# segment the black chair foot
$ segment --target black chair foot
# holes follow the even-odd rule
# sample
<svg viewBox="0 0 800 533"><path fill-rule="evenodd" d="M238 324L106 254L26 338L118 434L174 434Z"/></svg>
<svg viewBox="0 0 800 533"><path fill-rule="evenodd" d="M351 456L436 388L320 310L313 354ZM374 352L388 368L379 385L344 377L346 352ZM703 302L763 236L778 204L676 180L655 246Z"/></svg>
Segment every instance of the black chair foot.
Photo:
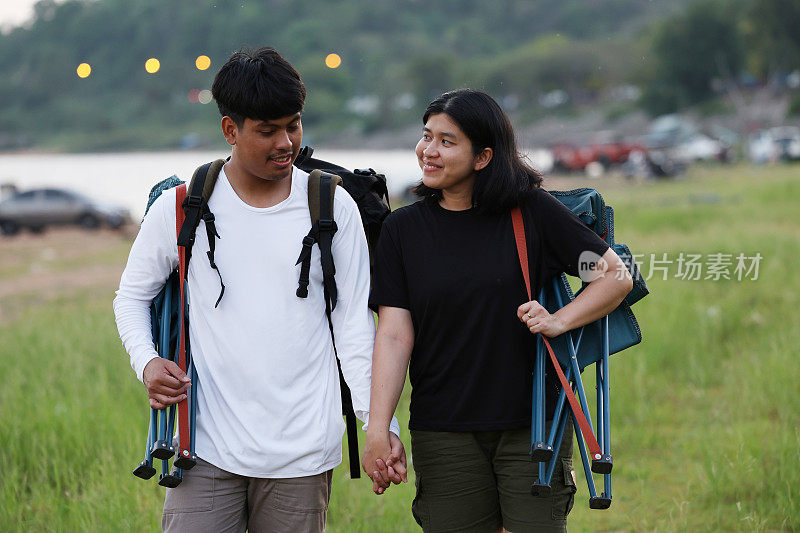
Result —
<svg viewBox="0 0 800 533"><path fill-rule="evenodd" d="M608 509L611 504L611 498L601 497L589 498L589 503L590 509L596 509L601 510Z"/></svg>
<svg viewBox="0 0 800 533"><path fill-rule="evenodd" d="M165 487L170 488L174 488L178 486L182 481L182 476L177 470L173 470L171 474L163 474L160 476L158 484Z"/></svg>
<svg viewBox="0 0 800 533"><path fill-rule="evenodd" d="M538 477L531 486L531 494L536 497L549 497L551 493L551 487L552 486L542 483Z"/></svg>
<svg viewBox="0 0 800 533"><path fill-rule="evenodd" d="M174 466L183 470L189 470L194 467L197 463L197 455L188 451L189 450L185 450L178 454L173 464Z"/></svg>
<svg viewBox="0 0 800 533"><path fill-rule="evenodd" d="M155 475L156 469L147 461L142 461L133 471L133 475L143 479L149 479Z"/></svg>
<svg viewBox="0 0 800 533"><path fill-rule="evenodd" d="M544 442L536 442L531 445L531 451L530 453L532 462L544 462L548 461L552 458L553 452L553 447Z"/></svg>
<svg viewBox="0 0 800 533"><path fill-rule="evenodd" d="M593 459L591 468L592 472L599 474L610 474L612 470L613 466L613 460L611 455L604 455L599 459Z"/></svg>
<svg viewBox="0 0 800 533"><path fill-rule="evenodd" d="M161 460L167 460L173 456L176 450L168 440L157 440L153 445L151 449L151 453L152 457Z"/></svg>

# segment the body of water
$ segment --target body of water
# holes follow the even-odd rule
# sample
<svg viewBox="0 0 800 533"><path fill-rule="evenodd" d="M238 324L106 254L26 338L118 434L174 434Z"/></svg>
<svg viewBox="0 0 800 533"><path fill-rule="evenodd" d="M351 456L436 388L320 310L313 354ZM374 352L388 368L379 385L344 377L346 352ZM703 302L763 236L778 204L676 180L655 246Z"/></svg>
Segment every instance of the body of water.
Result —
<svg viewBox="0 0 800 533"><path fill-rule="evenodd" d="M12 184L21 190L30 188L50 186L75 190L98 200L111 202L125 206L137 221L143 215L149 190L157 182L174 174L180 178L188 181L196 167L215 159L227 157L228 153L221 151L180 151L176 152L145 152L89 154L0 154L0 185ZM420 179L421 173L413 150L354 151L316 149L313 156L350 168L373 168L387 176L388 187L391 196L399 195L409 185Z"/></svg>

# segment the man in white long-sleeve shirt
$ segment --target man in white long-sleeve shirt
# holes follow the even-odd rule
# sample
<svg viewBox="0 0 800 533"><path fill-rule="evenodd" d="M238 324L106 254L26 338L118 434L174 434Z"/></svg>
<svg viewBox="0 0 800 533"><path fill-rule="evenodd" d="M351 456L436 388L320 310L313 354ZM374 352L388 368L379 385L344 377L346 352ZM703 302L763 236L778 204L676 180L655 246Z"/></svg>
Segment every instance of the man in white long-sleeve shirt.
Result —
<svg viewBox="0 0 800 533"><path fill-rule="evenodd" d="M207 259L208 237L201 220L188 269L190 343L199 381L196 447L198 463L175 489L167 489L161 528L168 531L323 531L331 486L331 470L341 462L342 418L339 379L332 340L325 312L319 250L313 251L308 298L295 295L300 266L295 264L302 240L311 227L307 194L308 174L292 166L302 141L301 113L306 91L295 69L271 47L235 53L216 75L212 91L222 116L222 132L232 148L230 160L224 165L209 202L218 234L214 259L225 282L224 296L216 308L221 280ZM163 193L153 204L134 243L114 303L118 330L137 376L147 388L151 406L159 408L183 401L190 382L177 365L157 356L151 337L149 304L178 263L174 188ZM351 390L356 416L368 423L374 320L368 308L369 262L367 246L356 203L341 187L335 195L334 216L338 227L332 245L339 299L331 317L343 374ZM397 424L393 420L393 448L403 457ZM405 474L403 461L395 468Z"/></svg>

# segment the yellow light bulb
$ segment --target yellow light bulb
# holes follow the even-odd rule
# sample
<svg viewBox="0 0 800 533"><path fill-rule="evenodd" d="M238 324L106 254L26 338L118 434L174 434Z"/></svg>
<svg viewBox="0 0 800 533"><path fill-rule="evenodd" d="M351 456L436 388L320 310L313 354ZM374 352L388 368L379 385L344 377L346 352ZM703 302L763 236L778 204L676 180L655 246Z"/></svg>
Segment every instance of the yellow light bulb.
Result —
<svg viewBox="0 0 800 533"><path fill-rule="evenodd" d="M195 64L197 69L203 71L209 68L211 64L211 59L205 55L201 55L196 58Z"/></svg>
<svg viewBox="0 0 800 533"><path fill-rule="evenodd" d="M160 68L160 61L155 58L151 58L146 61L145 65L145 69L148 73L152 74L157 72Z"/></svg>
<svg viewBox="0 0 800 533"><path fill-rule="evenodd" d="M83 78L87 78L91 73L91 66L87 63L81 63L77 68L76 70L78 77Z"/></svg>
<svg viewBox="0 0 800 533"><path fill-rule="evenodd" d="M325 59L325 63L327 67L333 69L337 68L341 65L342 61L341 57L337 53L332 53L327 55Z"/></svg>

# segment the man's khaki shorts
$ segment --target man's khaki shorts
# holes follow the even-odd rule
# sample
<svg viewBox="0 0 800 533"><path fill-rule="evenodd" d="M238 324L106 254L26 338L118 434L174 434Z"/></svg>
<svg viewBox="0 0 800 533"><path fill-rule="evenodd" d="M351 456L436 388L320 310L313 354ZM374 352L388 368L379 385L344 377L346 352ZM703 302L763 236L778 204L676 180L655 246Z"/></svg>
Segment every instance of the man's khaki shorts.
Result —
<svg viewBox="0 0 800 533"><path fill-rule="evenodd" d="M566 532L566 518L572 507L576 487L572 459L572 427L568 423L551 483L551 494L547 497L534 497L531 493L531 485L538 476L539 465L530 460L530 428L504 431L470 432L451 432L411 431L413 468L415 472L417 493L412 506L412 513L425 532L493 532L502 527L514 533L529 532Z"/></svg>
<svg viewBox="0 0 800 533"><path fill-rule="evenodd" d="M220 532L243 533L247 530L252 533L273 532L321 532L325 530L326 515L331 493L332 471L306 477L273 479L251 478L230 473L200 459L195 467L183 473L183 481L177 488L167 489L162 519L162 530L166 532Z"/></svg>

